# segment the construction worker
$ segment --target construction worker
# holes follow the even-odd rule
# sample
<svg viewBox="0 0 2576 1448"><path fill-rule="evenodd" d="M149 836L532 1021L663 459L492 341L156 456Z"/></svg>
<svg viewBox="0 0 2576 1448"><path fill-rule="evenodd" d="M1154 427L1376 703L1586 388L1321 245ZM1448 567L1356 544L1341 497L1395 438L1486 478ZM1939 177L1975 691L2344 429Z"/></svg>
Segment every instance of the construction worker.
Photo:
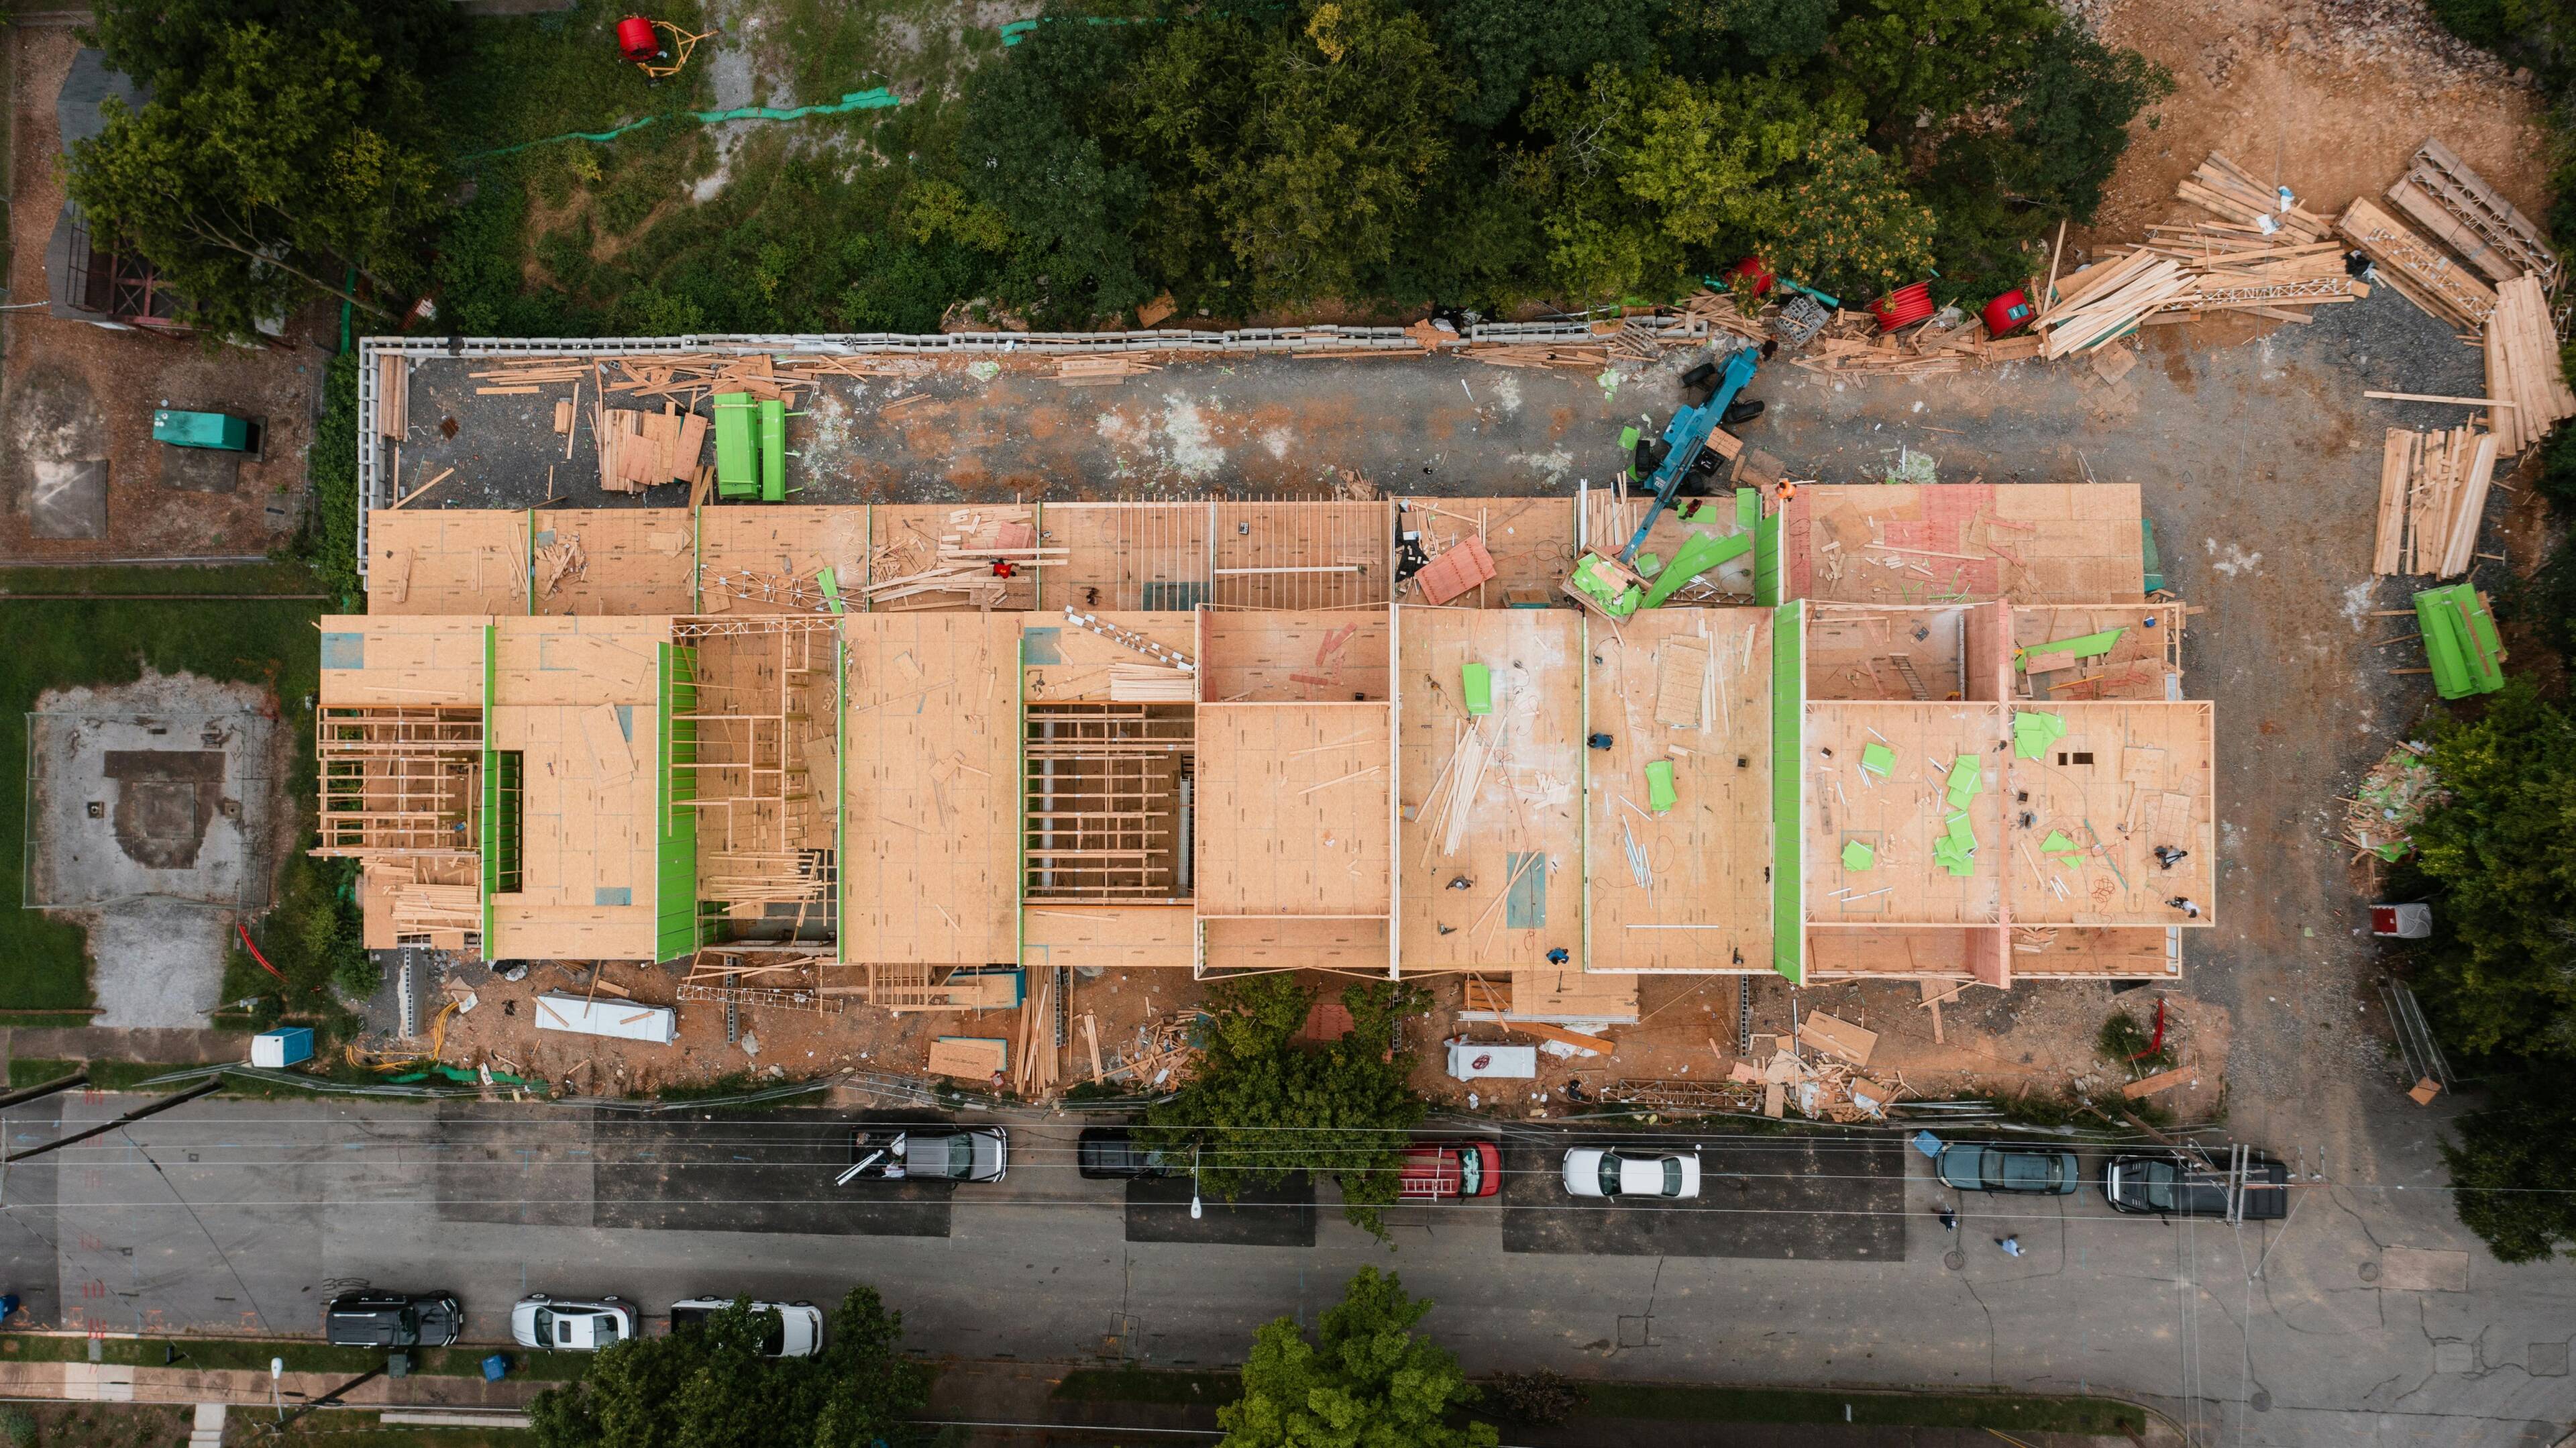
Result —
<svg viewBox="0 0 2576 1448"><path fill-rule="evenodd" d="M1015 576L1016 567L1012 562L1002 559L995 559L992 563L992 576L999 578L1008 579Z"/></svg>
<svg viewBox="0 0 2576 1448"><path fill-rule="evenodd" d="M1778 504L1784 507L1793 500L1797 492L1797 483L1793 480L1783 480L1778 486L1776 497Z"/></svg>

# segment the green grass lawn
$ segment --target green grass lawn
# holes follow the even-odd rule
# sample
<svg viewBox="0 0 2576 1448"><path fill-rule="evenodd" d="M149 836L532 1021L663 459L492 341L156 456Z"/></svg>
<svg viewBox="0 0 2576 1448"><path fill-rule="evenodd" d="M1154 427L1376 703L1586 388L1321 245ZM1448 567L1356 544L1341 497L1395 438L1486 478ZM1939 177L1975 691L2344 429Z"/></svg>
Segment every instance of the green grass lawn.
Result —
<svg viewBox="0 0 2576 1448"><path fill-rule="evenodd" d="M0 871L15 889L24 881L27 747L27 715L47 688L134 683L146 664L161 672L268 685L280 702L279 726L289 737L288 808L309 812L313 783L312 751L292 744L312 736L310 700L318 685L318 648L313 624L323 607L315 600L233 601L189 597L206 594L317 593L310 572L298 566L273 564L233 568L0 570L0 590L17 593L149 594L146 598L0 599L11 625L13 646L0 653L0 822ZM0 934L0 1009L66 1011L92 1005L80 926L22 910Z"/></svg>
<svg viewBox="0 0 2576 1448"><path fill-rule="evenodd" d="M266 1372L272 1358L283 1358L287 1371L356 1375L382 1362L383 1353L367 1349L327 1346L313 1340L187 1339L181 1338L102 1339L103 1362L122 1365L160 1367L174 1350L181 1355L173 1367L213 1371L232 1370ZM89 1339L70 1335L0 1334L0 1360L47 1361L88 1361ZM580 1353L547 1353L505 1348L512 1376L546 1382L570 1381L581 1377L592 1359ZM481 1361L497 1349L463 1346L414 1350L410 1372L420 1376L481 1377ZM320 1306L316 1303L312 1327L318 1332Z"/></svg>
<svg viewBox="0 0 2576 1448"><path fill-rule="evenodd" d="M1683 1384L1578 1383L1589 1399L1574 1418L1635 1419L1670 1422L1790 1424L1851 1422L1868 1425L2096 1434L2143 1433L2147 1423L2143 1408L2107 1399L2013 1394L1849 1393L1815 1390L1744 1388ZM1068 1401L1219 1407L1240 1397L1240 1378L1233 1372L1156 1370L1131 1367L1076 1370L1061 1380L1053 1396ZM1490 1395L1471 1416L1495 1419L1497 1406Z"/></svg>

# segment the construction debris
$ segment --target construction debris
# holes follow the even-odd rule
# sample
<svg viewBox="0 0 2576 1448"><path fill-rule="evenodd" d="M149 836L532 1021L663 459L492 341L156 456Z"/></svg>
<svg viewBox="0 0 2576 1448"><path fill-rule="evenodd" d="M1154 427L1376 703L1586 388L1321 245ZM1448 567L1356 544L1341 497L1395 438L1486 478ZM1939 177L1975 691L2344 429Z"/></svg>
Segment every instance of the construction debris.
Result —
<svg viewBox="0 0 2576 1448"><path fill-rule="evenodd" d="M2410 220L2499 284L2527 274L2537 279L2545 290L2555 290L2560 274L2560 260L2538 226L2484 182L2478 174L2440 141L2429 138L2413 157L2409 171L2388 189L2387 198Z"/></svg>
<svg viewBox="0 0 2576 1448"><path fill-rule="evenodd" d="M2353 797L2347 797L2344 839L2359 850L2393 863L2414 851L2411 832L2429 810L2448 798L2428 761L2429 747L2403 742L2370 768Z"/></svg>
<svg viewBox="0 0 2576 1448"><path fill-rule="evenodd" d="M2378 275L2443 323L2469 333L2482 328L2496 307L2496 293L2428 240L2392 218L2364 197L2353 201L2336 223L2337 231L2370 258Z"/></svg>

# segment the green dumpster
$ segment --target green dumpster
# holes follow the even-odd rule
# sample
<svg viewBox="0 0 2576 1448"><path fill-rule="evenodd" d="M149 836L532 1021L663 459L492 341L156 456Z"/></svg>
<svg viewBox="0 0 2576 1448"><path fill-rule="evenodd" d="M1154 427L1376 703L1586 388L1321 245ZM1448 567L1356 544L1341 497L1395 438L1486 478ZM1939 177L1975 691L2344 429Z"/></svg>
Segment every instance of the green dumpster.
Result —
<svg viewBox="0 0 2576 1448"><path fill-rule="evenodd" d="M250 420L218 413L159 409L154 412L152 434L154 441L180 447L241 452L252 450Z"/></svg>
<svg viewBox="0 0 2576 1448"><path fill-rule="evenodd" d="M761 497L766 502L781 502L784 497L784 404L776 398L759 402Z"/></svg>
<svg viewBox="0 0 2576 1448"><path fill-rule="evenodd" d="M714 419L717 447L717 481L719 496L730 499L752 497L758 492L757 464L752 427L755 403L748 393L726 393L714 397Z"/></svg>
<svg viewBox="0 0 2576 1448"><path fill-rule="evenodd" d="M2504 676L2501 666L2506 654L2485 601L2470 584L2463 583L2417 592L2413 600L2437 692L2446 700L2494 692L2502 687Z"/></svg>

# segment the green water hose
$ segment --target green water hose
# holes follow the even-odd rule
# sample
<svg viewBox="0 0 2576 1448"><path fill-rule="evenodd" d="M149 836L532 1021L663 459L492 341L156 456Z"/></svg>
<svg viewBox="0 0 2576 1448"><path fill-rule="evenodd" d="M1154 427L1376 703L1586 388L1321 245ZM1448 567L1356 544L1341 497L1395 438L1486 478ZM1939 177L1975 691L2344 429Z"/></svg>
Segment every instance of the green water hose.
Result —
<svg viewBox="0 0 2576 1448"><path fill-rule="evenodd" d="M791 121L810 117L898 107L903 103L887 89L881 87L845 93L838 101L790 108L754 107L687 113L691 119L704 124L754 120ZM603 143L655 123L660 117L648 116L602 132L569 132L465 156L459 160L468 162L506 155L562 141L577 140Z"/></svg>

